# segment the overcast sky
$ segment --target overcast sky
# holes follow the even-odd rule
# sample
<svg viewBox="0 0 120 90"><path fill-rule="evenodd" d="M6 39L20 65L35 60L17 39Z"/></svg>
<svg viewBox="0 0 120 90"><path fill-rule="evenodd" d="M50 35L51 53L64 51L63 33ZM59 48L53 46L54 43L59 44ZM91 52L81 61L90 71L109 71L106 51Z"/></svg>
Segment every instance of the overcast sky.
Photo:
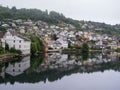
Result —
<svg viewBox="0 0 120 90"><path fill-rule="evenodd" d="M49 11L53 10L59 12L59 13L63 13L66 17L68 17L79 20L85 20L89 21L89 20L93 21L104 22L110 24L120 24L120 0L0 0L0 4L4 6L9 6L11 8L12 6L16 6L16 8L35 8L43 10L47 10L46 9Z"/></svg>

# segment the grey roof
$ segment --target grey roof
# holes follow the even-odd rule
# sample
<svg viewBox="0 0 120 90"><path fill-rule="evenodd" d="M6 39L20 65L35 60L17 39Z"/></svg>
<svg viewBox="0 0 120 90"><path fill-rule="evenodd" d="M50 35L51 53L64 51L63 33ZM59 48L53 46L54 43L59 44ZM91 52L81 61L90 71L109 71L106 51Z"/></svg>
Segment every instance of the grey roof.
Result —
<svg viewBox="0 0 120 90"><path fill-rule="evenodd" d="M13 30L9 30L9 31L12 35L13 36L17 36L25 40L26 41L30 41L30 39L28 39L28 38L21 35L15 31Z"/></svg>
<svg viewBox="0 0 120 90"><path fill-rule="evenodd" d="M18 33L13 30L9 30L9 31L12 35L13 36L18 35L16 34Z"/></svg>
<svg viewBox="0 0 120 90"><path fill-rule="evenodd" d="M16 35L19 37L25 40L25 41L29 41L31 40L26 37L20 35Z"/></svg>

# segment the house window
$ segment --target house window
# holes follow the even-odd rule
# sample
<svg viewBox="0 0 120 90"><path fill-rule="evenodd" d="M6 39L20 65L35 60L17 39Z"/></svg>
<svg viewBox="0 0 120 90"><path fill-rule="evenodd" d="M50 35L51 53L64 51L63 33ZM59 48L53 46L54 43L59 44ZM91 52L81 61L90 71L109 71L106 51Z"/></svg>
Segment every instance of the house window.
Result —
<svg viewBox="0 0 120 90"><path fill-rule="evenodd" d="M21 48L21 45L19 45L19 48Z"/></svg>
<svg viewBox="0 0 120 90"><path fill-rule="evenodd" d="M18 42L21 43L21 40Z"/></svg>
<svg viewBox="0 0 120 90"><path fill-rule="evenodd" d="M15 43L15 39L13 42Z"/></svg>

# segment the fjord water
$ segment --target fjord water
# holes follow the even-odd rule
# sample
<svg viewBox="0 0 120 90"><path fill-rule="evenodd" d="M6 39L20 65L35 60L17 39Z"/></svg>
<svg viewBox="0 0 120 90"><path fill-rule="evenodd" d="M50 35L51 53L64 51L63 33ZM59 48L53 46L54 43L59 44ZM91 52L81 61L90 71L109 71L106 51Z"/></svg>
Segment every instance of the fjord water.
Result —
<svg viewBox="0 0 120 90"><path fill-rule="evenodd" d="M26 57L21 60L14 61L0 64L0 90L120 90L120 84L119 86L120 80L120 59L119 55L110 53L95 53L87 55L73 54L66 54L54 53L50 53L52 54L48 54L40 55L36 57Z"/></svg>

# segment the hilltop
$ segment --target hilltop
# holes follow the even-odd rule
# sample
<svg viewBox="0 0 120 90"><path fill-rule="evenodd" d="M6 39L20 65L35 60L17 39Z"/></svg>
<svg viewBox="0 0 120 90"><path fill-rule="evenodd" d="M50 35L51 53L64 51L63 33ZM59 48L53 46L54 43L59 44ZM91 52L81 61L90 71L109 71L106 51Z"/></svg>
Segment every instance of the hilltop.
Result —
<svg viewBox="0 0 120 90"><path fill-rule="evenodd" d="M118 25L111 25L103 23L90 21L85 21L73 20L75 19L65 17L62 13L60 13L53 11L48 12L47 10L43 11L38 9L29 9L21 8L23 9L18 9L15 7L10 8L6 7L0 6L0 21L8 22L6 21L10 20L14 20L19 19L26 20L30 19L31 20L36 21L40 20L47 23L51 25L53 24L54 25L58 25L71 24L76 27L76 30L87 31L93 31L97 33L108 34L115 35L119 35L120 31L120 25L116 24Z"/></svg>

